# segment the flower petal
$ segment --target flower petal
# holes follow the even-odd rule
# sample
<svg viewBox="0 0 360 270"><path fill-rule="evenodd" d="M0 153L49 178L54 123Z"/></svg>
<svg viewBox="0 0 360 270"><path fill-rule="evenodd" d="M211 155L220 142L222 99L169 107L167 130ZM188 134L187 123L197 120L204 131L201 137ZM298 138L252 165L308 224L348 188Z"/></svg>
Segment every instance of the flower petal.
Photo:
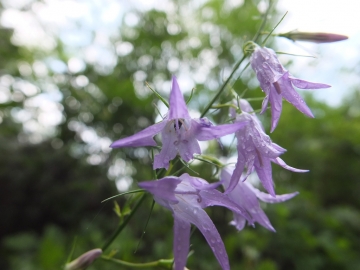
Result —
<svg viewBox="0 0 360 270"><path fill-rule="evenodd" d="M168 201L172 203L178 203L178 201L176 197L175 196L175 190L177 186L181 181L178 177L166 177L159 180L142 182L138 183L139 187L140 187L146 190L151 193L154 197L159 198L163 200Z"/></svg>
<svg viewBox="0 0 360 270"><path fill-rule="evenodd" d="M288 170L295 172L302 173L309 172L309 170L298 169L290 166L285 163L281 158L277 157L278 158L272 159L270 160L275 163Z"/></svg>
<svg viewBox="0 0 360 270"><path fill-rule="evenodd" d="M264 157L257 157L256 156L254 165L258 176L263 186L271 195L275 197L274 184L273 184L271 163L269 158L262 156Z"/></svg>
<svg viewBox="0 0 360 270"><path fill-rule="evenodd" d="M172 87L169 100L169 120L176 119L186 119L190 118L186 104L182 93L181 92L175 76L173 76L172 79Z"/></svg>
<svg viewBox="0 0 360 270"><path fill-rule="evenodd" d="M163 130L161 133L162 137L162 147L160 153L155 156L154 159L153 169L163 168L168 169L170 160L174 159L179 151L175 145L177 142L177 135L174 128L173 127L171 121Z"/></svg>
<svg viewBox="0 0 360 270"><path fill-rule="evenodd" d="M197 177L190 176L188 173L184 173L179 177L185 184L185 182L190 184L194 189L195 190L204 190L215 189L222 184L221 183L221 182L212 183L210 184L205 180L201 178Z"/></svg>
<svg viewBox="0 0 360 270"><path fill-rule="evenodd" d="M193 207L185 202L179 200L178 204L173 205L174 215L179 215L183 219L188 221L195 225L201 232L204 236L209 245L214 253L214 254L217 259L223 270L230 270L229 262L225 247L221 238L215 226L206 212L202 209L198 207Z"/></svg>
<svg viewBox="0 0 360 270"><path fill-rule="evenodd" d="M284 98L286 100L299 110L299 111L303 113L309 117L314 118L314 117L311 111L303 99L299 94L293 87L289 78L288 79L288 74L284 74L284 75L280 81L279 79L279 83L284 91L282 91L282 95Z"/></svg>
<svg viewBox="0 0 360 270"><path fill-rule="evenodd" d="M289 79L290 79L292 84L296 87L302 89L318 89L329 88L332 86L325 84L319 83L315 83L304 80L298 79L294 77L290 76L289 75Z"/></svg>
<svg viewBox="0 0 360 270"><path fill-rule="evenodd" d="M283 90L280 94L275 90L275 86L272 86L269 95L269 101L271 105L271 128L270 132L273 132L277 125L280 118L281 113L282 109L282 96Z"/></svg>
<svg viewBox="0 0 360 270"><path fill-rule="evenodd" d="M239 231L243 230L246 224L246 219L242 216L235 213L232 215L234 215L234 219L230 222L230 225L234 226L238 231Z"/></svg>
<svg viewBox="0 0 360 270"><path fill-rule="evenodd" d="M197 127L195 135L198 141L205 141L210 140L234 133L248 124L248 121L244 121L242 122L236 122L232 124L226 124L215 126L209 126L202 123L197 122ZM200 121L202 120L201 118Z"/></svg>
<svg viewBox="0 0 360 270"><path fill-rule="evenodd" d="M226 189L224 193L225 194L227 194L231 192L239 182L240 178L245 167L246 162L246 158L239 152L238 153L238 158L235 168L231 177L230 183L228 187Z"/></svg>
<svg viewBox="0 0 360 270"><path fill-rule="evenodd" d="M283 202L292 198L299 194L299 192L290 193L290 194L277 195L274 197L269 194L262 192L254 187L249 185L251 187L249 187L256 196L256 197L264 202L269 203L278 203Z"/></svg>
<svg viewBox="0 0 360 270"><path fill-rule="evenodd" d="M178 215L174 214L174 240L173 245L174 261L175 267L174 265L174 270L184 270L186 265L188 253L189 253L190 241L190 230L191 226L189 222L183 219Z"/></svg>
<svg viewBox="0 0 360 270"><path fill-rule="evenodd" d="M262 103L262 106L260 114L263 114L267 109L269 101L269 94L267 94L264 99Z"/></svg>
<svg viewBox="0 0 360 270"><path fill-rule="evenodd" d="M194 154L201 154L201 150L198 142L195 137L191 136L190 136L182 139L177 146L180 156L184 161L188 162L192 159Z"/></svg>
<svg viewBox="0 0 360 270"><path fill-rule="evenodd" d="M239 104L240 102L240 107L241 111L245 112L250 113L254 112L254 110L248 101L244 99L240 99Z"/></svg>
<svg viewBox="0 0 360 270"><path fill-rule="evenodd" d="M256 196L250 187L253 186L249 183L240 181L231 193L227 194L229 198L238 205L241 206L249 212L252 217L253 222L257 222L261 225L267 229L271 231L275 231L270 222L268 218L264 212L261 208ZM234 220L230 223L238 229L236 230L241 230L244 228L245 222L244 218L237 213L233 212L234 216ZM222 170L221 173L220 178L223 182L226 187L230 181L231 169L227 168Z"/></svg>
<svg viewBox="0 0 360 270"><path fill-rule="evenodd" d="M287 150L284 148L275 143L272 143L272 147L276 149L277 151L281 152L281 154L285 153Z"/></svg>
<svg viewBox="0 0 360 270"><path fill-rule="evenodd" d="M153 137L161 131L165 126L167 122L166 121L162 121L162 122L157 123L129 137L124 138L116 141L109 146L112 148L129 147L150 146L155 146L157 145L153 138Z"/></svg>
<svg viewBox="0 0 360 270"><path fill-rule="evenodd" d="M251 224L253 224L253 219L249 214L247 210L240 204L236 204L225 195L217 190L213 189L214 190L204 190L200 192L201 200L199 203L203 209L209 206L221 206L225 207L238 214L244 217Z"/></svg>

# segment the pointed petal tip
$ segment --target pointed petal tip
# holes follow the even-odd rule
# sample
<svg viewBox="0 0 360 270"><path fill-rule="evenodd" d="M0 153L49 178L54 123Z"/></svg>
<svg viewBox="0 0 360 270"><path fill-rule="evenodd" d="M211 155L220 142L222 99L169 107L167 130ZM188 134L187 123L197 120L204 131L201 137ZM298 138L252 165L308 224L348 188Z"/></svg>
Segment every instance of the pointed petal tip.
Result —
<svg viewBox="0 0 360 270"><path fill-rule="evenodd" d="M172 75L172 85L170 94L169 99L169 110L168 117L169 115L169 120L182 118L185 119L190 118L190 116L185 102L184 97L180 89L179 85L177 81L176 76Z"/></svg>

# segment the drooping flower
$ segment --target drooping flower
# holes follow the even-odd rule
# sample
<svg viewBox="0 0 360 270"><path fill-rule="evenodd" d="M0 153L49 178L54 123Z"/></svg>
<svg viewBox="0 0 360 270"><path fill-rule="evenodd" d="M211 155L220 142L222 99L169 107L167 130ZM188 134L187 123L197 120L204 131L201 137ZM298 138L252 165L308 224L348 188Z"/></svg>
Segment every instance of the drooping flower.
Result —
<svg viewBox="0 0 360 270"><path fill-rule="evenodd" d="M179 177L166 177L155 181L143 182L139 183L140 187L145 189L153 195L156 202L172 211L174 219L174 239L173 250L174 254L175 270L183 270L186 264L190 241L190 231L191 223L195 225L201 232L212 249L222 269L230 269L228 258L223 242L215 226L203 208L216 205L225 207L247 220L252 224L252 218L243 208L232 201L224 194L215 189L221 183L210 184L206 181L200 178L192 177L187 174L184 174Z"/></svg>
<svg viewBox="0 0 360 270"><path fill-rule="evenodd" d="M289 72L282 66L273 50L268 48L256 46L255 50L251 56L250 62L252 67L255 72L260 83L260 86L266 95L262 105L262 109L261 113L264 113L267 108L269 101L271 105L271 132L275 129L278 123L282 109L282 97L286 100L299 110L299 111L312 118L314 117L311 111L302 98L293 87L304 89L321 89L330 87L330 85L318 83L314 83L298 79L289 74Z"/></svg>
<svg viewBox="0 0 360 270"><path fill-rule="evenodd" d="M231 110L232 117L236 118L235 122L248 122L248 124L242 129L235 133L238 143L237 149L238 151L238 159L228 188L224 193L229 193L234 189L241 177L246 166L247 168L247 172L241 181L245 181L247 176L251 174L255 170L264 188L273 196L275 196L274 186L272 178L272 171L271 162L273 162L288 170L295 172L306 172L309 170L301 170L288 166L279 156L287 150L272 142L269 136L264 132L264 128L254 112L250 104L246 100L242 99L240 101L240 108L243 112L237 116L235 111Z"/></svg>
<svg viewBox="0 0 360 270"><path fill-rule="evenodd" d="M155 156L153 168L168 168L170 160L174 159L178 153L185 162L190 161L195 153L200 154L201 152L198 141L205 141L215 139L233 133L247 124L245 123L238 123L215 126L206 118L194 119L190 117L185 101L179 87L175 76L172 77L172 87L169 102L169 110L164 120L149 127L129 137L118 140L111 144L111 148L148 146L155 146L157 145L153 138L157 134L161 132L162 138L162 148L159 154Z"/></svg>
<svg viewBox="0 0 360 270"><path fill-rule="evenodd" d="M299 31L295 30L297 31L291 31L286 33L280 34L278 34L278 36L287 38L294 41L306 41L318 43L328 43L346 40L348 37L344 35L336 34L332 33L314 32L303 32Z"/></svg>
<svg viewBox="0 0 360 270"><path fill-rule="evenodd" d="M244 208L252 215L253 221L257 222L261 225L267 229L271 231L275 231L268 218L260 206L258 199L264 202L269 203L279 203L288 200L299 194L296 192L289 194L277 195L274 197L257 189L248 181L239 181L233 190L229 193L227 195L231 200L240 206ZM227 167L221 170L220 179L225 189L227 189L230 183L231 176L234 170ZM234 212L234 220L230 224L234 226L239 230L243 229L246 223L246 219Z"/></svg>

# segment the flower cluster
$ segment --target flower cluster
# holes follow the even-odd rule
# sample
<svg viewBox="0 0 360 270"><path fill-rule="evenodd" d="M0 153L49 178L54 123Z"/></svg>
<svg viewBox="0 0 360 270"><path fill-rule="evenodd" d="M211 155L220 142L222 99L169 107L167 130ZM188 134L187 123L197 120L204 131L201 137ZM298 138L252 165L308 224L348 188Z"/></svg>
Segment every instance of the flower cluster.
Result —
<svg viewBox="0 0 360 270"><path fill-rule="evenodd" d="M230 124L214 125L206 118L191 118L175 76L173 76L169 102L169 110L163 120L129 137L115 141L110 147L117 148L124 147L157 146L154 136L160 133L162 144L161 150L154 158L153 169L163 168L168 169L170 161L178 155L184 162L189 162L195 154L201 153L198 141L205 141L219 138L229 134L235 134L237 141L237 152L238 158L235 168L222 167L218 183L209 183L203 179L185 174L178 176L168 176L158 180L141 182L139 186L153 195L155 201L172 212L174 219L174 266L176 270L183 270L186 264L190 243L190 228L192 223L201 231L212 250L223 270L230 269L229 263L225 248L217 229L203 208L211 206L221 206L227 208L233 213L234 219L230 224L235 226L236 230L242 230L246 223L253 226L255 221L270 231L275 231L269 220L261 208L258 199L267 203L279 203L293 198L298 192L276 196L272 176L272 162L286 169L295 172L307 172L307 170L296 169L287 165L280 157L286 150L271 140L248 102L242 99L238 100L238 110L231 109L230 113L234 121ZM327 84L312 83L292 77L289 73L279 62L274 51L267 48L261 48L257 46L250 59L251 65L266 96L263 102L262 113L266 110L270 102L272 115L271 124L271 132L275 129L279 120L282 108L282 98L286 99L300 111L309 117L313 117L312 113L303 100L294 88L309 89L328 88ZM269 193L265 193L254 187L246 180L253 171L257 174L263 187ZM217 190L222 185L224 192Z"/></svg>

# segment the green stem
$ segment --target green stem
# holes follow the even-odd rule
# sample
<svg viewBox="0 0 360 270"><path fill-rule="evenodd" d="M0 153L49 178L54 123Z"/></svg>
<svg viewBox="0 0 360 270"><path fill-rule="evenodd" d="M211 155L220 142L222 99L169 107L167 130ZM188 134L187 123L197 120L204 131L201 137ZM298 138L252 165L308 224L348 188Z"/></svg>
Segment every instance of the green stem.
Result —
<svg viewBox="0 0 360 270"><path fill-rule="evenodd" d="M161 260L145 263L133 263L120 260L105 256L101 256L102 259L126 266L128 266L134 268L145 268L150 267L165 266L170 264L174 261L171 259L159 259Z"/></svg>
<svg viewBox="0 0 360 270"><path fill-rule="evenodd" d="M241 64L245 59L247 56L247 54L244 54L244 55L236 64L232 71L232 72L225 82L222 85L220 89L213 99L211 100L204 110L200 117L200 118L204 117L209 110L225 89L227 85L230 81L237 70Z"/></svg>
<svg viewBox="0 0 360 270"><path fill-rule="evenodd" d="M137 189L139 190L134 190L130 191L115 195L106 199L101 202L102 203L104 202L115 198L121 196L134 193L145 192L145 190L141 189Z"/></svg>
<svg viewBox="0 0 360 270"><path fill-rule="evenodd" d="M118 228L111 237L104 245L102 248L103 252L107 249L116 238L122 231L126 226L136 212L139 207L144 200L146 196L147 193L144 193L139 200L131 212L124 221L120 225Z"/></svg>
<svg viewBox="0 0 360 270"><path fill-rule="evenodd" d="M262 97L258 97L260 98L246 98L247 101L261 101L265 98Z"/></svg>
<svg viewBox="0 0 360 270"><path fill-rule="evenodd" d="M265 26L265 25L267 21L268 15L270 11L272 5L272 1L270 0L269 1L269 5L263 17L263 19L261 24L257 32L252 40L255 44L258 39L261 33L261 32Z"/></svg>
<svg viewBox="0 0 360 270"><path fill-rule="evenodd" d="M214 105L210 108L215 109L227 107L226 108L232 107L231 108L237 109L237 106L233 104L217 104L219 105Z"/></svg>
<svg viewBox="0 0 360 270"><path fill-rule="evenodd" d="M283 20L287 14L289 12L286 12L280 20L270 32L263 42L262 45L262 46L266 46L265 45L268 39L272 34L273 32Z"/></svg>
<svg viewBox="0 0 360 270"><path fill-rule="evenodd" d="M136 248L134 252L134 254L136 253L141 242L145 233L148 223L152 214L153 209L155 204L155 200L153 199L149 215L145 224L145 226L143 230L142 234L140 238Z"/></svg>

